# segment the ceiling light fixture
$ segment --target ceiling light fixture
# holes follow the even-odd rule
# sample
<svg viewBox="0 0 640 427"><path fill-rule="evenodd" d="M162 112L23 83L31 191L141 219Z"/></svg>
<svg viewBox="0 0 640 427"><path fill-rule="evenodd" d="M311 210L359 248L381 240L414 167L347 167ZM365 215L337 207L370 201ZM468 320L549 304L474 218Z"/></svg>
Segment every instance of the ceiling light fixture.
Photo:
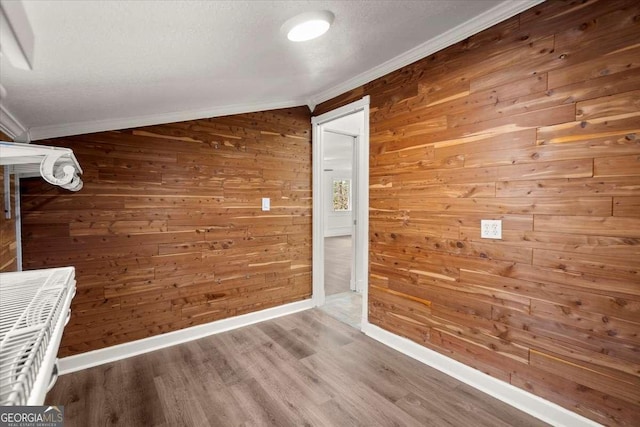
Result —
<svg viewBox="0 0 640 427"><path fill-rule="evenodd" d="M329 11L315 11L313 12L307 12L296 16L286 21L281 28L289 40L296 42L311 40L320 36L327 32L334 20L334 14Z"/></svg>

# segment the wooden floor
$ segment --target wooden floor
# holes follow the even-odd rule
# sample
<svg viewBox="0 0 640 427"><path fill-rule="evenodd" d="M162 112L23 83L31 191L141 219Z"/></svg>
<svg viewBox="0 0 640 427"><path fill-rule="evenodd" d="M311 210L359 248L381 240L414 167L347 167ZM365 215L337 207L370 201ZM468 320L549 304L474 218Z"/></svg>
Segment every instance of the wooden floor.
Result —
<svg viewBox="0 0 640 427"><path fill-rule="evenodd" d="M334 237L325 237L325 295L331 295L350 291L350 285L352 258L352 240L351 236L338 236Z"/></svg>
<svg viewBox="0 0 640 427"><path fill-rule="evenodd" d="M281 426L537 426L543 423L399 353L365 336L358 331L314 309L94 368L62 376L47 397L47 404L65 405L65 426L241 426L267 425Z"/></svg>

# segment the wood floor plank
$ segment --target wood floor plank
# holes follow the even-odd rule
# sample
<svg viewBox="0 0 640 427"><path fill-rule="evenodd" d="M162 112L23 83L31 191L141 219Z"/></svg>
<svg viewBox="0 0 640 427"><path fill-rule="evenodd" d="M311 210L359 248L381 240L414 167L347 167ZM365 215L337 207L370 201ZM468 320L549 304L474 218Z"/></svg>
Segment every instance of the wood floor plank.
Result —
<svg viewBox="0 0 640 427"><path fill-rule="evenodd" d="M156 387L152 386L152 366L144 361L142 358L135 358L125 367L124 378L119 374L116 380L125 387L116 388L116 393L123 397L124 401L129 405L130 410L123 413L125 417L124 423L131 425L159 425L165 422L165 418L162 411L158 411L155 405L150 405L149 402L158 402L160 399Z"/></svg>
<svg viewBox="0 0 640 427"><path fill-rule="evenodd" d="M453 426L454 427L467 425L470 413L475 420L473 424L475 426L498 427L508 427L512 425L492 416L471 404L462 401L452 402L443 395L429 396L428 398L411 393L396 404L409 413L423 425Z"/></svg>
<svg viewBox="0 0 640 427"><path fill-rule="evenodd" d="M209 353L212 358L216 370L224 382L227 386L239 383L247 380L250 378L247 367L245 354L249 351L242 349L242 336L239 334L230 334L220 337L221 339L214 344L210 341L204 340L200 340L203 346Z"/></svg>
<svg viewBox="0 0 640 427"><path fill-rule="evenodd" d="M324 239L325 245L325 295L329 296L337 293L348 292L350 289L350 285L352 262L352 239L350 235L346 236L327 237Z"/></svg>
<svg viewBox="0 0 640 427"><path fill-rule="evenodd" d="M340 425L345 426L364 426L366 425L358 414L346 407L346 405L339 399L332 399L320 407L325 413L331 425L338 426Z"/></svg>
<svg viewBox="0 0 640 427"><path fill-rule="evenodd" d="M408 392L403 383L403 378L396 376L394 371L387 366L380 364L378 365L371 354L361 355L357 355L348 349L350 344L339 349L334 349L331 351L324 351L308 358L326 359L332 365L334 371L338 370L347 372L352 381L359 383L369 388L377 394L389 401L394 402L405 396Z"/></svg>
<svg viewBox="0 0 640 427"><path fill-rule="evenodd" d="M264 366L267 370L266 372L269 377L271 372L279 371L282 375L277 377L286 383L282 385L295 393L297 398L302 398L307 402L313 403L315 405L321 405L336 396L336 391L319 381L315 372L296 362L297 360L288 352L284 349L271 343L267 343L252 353L253 359L252 366Z"/></svg>
<svg viewBox="0 0 640 427"><path fill-rule="evenodd" d="M285 408L278 404L277 400L270 395L269 391L262 388L256 380L252 378L249 382L232 385L231 390L234 396L238 401L248 417L247 425L274 426L283 426L289 424L290 416Z"/></svg>
<svg viewBox="0 0 640 427"><path fill-rule="evenodd" d="M343 364L332 355L328 354L318 354L304 360L303 363L317 372L320 379L327 382L340 391L340 396L335 400L340 402L364 425L386 426L391 425L405 426L419 425L418 421L399 408L391 401L363 382L360 374L353 371L350 366L344 369Z"/></svg>
<svg viewBox="0 0 640 427"><path fill-rule="evenodd" d="M459 384L456 388L456 392L465 398L455 400L453 404L456 408L456 412L466 411L468 415L475 415L479 419L486 420L488 426L495 426L499 425L512 426L514 419L518 419L518 427L530 427L539 426L540 422L534 418L526 419L520 419L520 411L514 407L506 406L501 402L496 399L487 399L485 394L477 390L466 384Z"/></svg>
<svg viewBox="0 0 640 427"><path fill-rule="evenodd" d="M489 426L543 426L542 422L367 337L360 332L317 309L313 309L134 357L62 376L46 398L47 404L65 405L65 426L124 426L128 427L211 426L452 426L466 425Z"/></svg>
<svg viewBox="0 0 640 427"><path fill-rule="evenodd" d="M275 324L266 322L258 325L258 327L278 344L288 351L297 358L300 359L307 357L315 353L313 349L303 343L289 333L284 329Z"/></svg>
<svg viewBox="0 0 640 427"><path fill-rule="evenodd" d="M162 408L162 411L167 419L167 425L171 426L184 425L207 425L207 418L202 408L198 402L189 395L189 388L178 381L170 381L168 376L154 378L155 386L160 397L156 404ZM121 423L117 418L108 424L115 425L130 425L132 424Z"/></svg>

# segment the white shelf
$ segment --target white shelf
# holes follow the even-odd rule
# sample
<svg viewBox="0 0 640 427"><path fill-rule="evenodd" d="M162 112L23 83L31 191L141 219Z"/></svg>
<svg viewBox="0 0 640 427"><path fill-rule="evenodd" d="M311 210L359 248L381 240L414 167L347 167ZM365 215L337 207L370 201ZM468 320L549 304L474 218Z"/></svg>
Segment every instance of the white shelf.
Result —
<svg viewBox="0 0 640 427"><path fill-rule="evenodd" d="M39 405L43 404L46 393L56 380L56 357L64 327L69 318L71 301L75 293L75 268L65 267L21 272L0 273L0 406L17 405Z"/></svg>
<svg viewBox="0 0 640 427"><path fill-rule="evenodd" d="M71 191L77 191L81 189L83 184L79 175L83 172L71 149L30 144L6 142L0 140L0 165L8 167L10 172L22 177L28 177L41 176L48 182Z"/></svg>

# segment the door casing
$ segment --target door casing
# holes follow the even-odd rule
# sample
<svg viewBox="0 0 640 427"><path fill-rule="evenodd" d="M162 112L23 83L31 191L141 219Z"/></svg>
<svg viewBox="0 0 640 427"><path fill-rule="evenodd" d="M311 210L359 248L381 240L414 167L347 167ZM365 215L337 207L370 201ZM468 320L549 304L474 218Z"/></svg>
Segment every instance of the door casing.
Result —
<svg viewBox="0 0 640 427"><path fill-rule="evenodd" d="M321 115L312 117L312 153L313 159L312 206L312 234L313 245L312 254L312 300L315 306L321 306L325 302L324 279L324 220L323 209L326 202L323 183L324 174L323 165L323 127L332 121L356 113L363 112L363 120L361 132L356 141L355 154L353 161L356 183L353 214L355 222L353 239L355 250L355 257L354 262L355 268L356 288L361 290L363 304L361 326L368 324L368 222L369 198L369 95L359 100Z"/></svg>

